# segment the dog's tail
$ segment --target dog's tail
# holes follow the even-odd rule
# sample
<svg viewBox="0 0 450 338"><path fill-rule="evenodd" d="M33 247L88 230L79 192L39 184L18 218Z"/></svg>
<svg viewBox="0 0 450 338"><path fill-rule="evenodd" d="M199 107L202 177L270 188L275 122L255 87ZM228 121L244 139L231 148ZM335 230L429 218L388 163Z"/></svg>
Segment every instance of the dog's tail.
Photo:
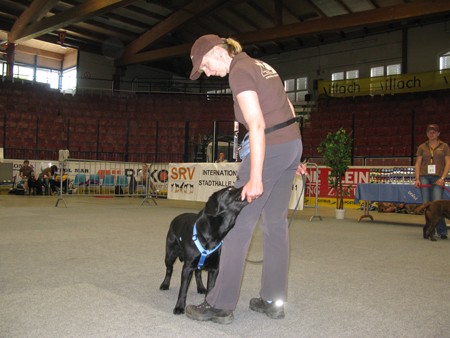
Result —
<svg viewBox="0 0 450 338"><path fill-rule="evenodd" d="M426 210L432 203L433 202L428 202L424 204L421 204L423 205L417 207L414 211L415 214L421 214L423 210Z"/></svg>

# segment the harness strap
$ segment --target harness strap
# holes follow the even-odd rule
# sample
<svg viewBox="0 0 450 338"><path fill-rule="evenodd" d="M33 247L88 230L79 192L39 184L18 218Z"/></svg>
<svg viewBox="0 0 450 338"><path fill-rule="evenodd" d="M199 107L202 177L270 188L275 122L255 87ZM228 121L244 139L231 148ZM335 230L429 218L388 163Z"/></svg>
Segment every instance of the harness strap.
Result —
<svg viewBox="0 0 450 338"><path fill-rule="evenodd" d="M223 243L223 241L222 241L214 248L210 250L206 250L202 245L199 240L197 234L196 224L195 222L193 229L193 234L192 239L194 242L201 255L199 262L197 266L197 270L202 268L207 257L208 256L220 248Z"/></svg>

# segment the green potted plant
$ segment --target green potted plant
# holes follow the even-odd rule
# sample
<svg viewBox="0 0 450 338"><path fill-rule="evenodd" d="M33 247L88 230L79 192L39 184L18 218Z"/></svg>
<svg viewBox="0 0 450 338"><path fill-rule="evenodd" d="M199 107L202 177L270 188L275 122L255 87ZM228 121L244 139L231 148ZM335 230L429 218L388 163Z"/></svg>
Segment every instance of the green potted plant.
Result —
<svg viewBox="0 0 450 338"><path fill-rule="evenodd" d="M352 139L351 134L346 133L345 129L341 128L335 132L330 132L320 144L318 148L318 151L323 157L325 165L331 168L328 178L328 183L330 187L334 188L336 195L336 214L337 218L343 218L344 211L344 197L349 195L350 191L350 187L343 186L344 173L348 170L351 160ZM342 216L338 216L338 214L342 214Z"/></svg>

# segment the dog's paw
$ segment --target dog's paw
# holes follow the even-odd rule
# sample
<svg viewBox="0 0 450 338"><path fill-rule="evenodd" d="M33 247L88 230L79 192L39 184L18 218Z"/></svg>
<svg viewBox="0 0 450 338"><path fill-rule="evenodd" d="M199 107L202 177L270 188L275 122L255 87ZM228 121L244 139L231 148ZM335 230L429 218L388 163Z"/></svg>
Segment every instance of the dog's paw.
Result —
<svg viewBox="0 0 450 338"><path fill-rule="evenodd" d="M206 288L202 287L204 288L197 288L197 293L200 294L206 294L207 292Z"/></svg>
<svg viewBox="0 0 450 338"><path fill-rule="evenodd" d="M169 285L167 285L163 283L163 284L160 285L160 290L169 290Z"/></svg>
<svg viewBox="0 0 450 338"><path fill-rule="evenodd" d="M184 308L175 307L173 311L173 314L177 315L184 314L185 310L184 312Z"/></svg>

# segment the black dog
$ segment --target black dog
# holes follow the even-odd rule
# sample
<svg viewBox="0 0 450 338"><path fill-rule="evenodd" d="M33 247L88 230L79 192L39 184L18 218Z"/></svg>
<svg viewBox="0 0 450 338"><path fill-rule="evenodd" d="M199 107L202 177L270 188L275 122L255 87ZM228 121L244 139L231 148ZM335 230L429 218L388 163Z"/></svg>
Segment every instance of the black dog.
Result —
<svg viewBox="0 0 450 338"><path fill-rule="evenodd" d="M429 202L422 205L415 209L415 213L419 213L424 209L425 218L426 222L423 228L423 236L426 240L428 238L432 241L436 241L434 234L435 228L441 217L445 217L450 219L450 200L436 200L438 201Z"/></svg>
<svg viewBox="0 0 450 338"><path fill-rule="evenodd" d="M222 240L235 224L235 220L242 209L249 203L245 200L241 201L242 188L227 187L216 192L209 197L204 209L197 214L193 213L184 213L174 218L171 224L167 235L165 260L166 270L165 278L160 287L161 291L169 289L173 266L177 258L184 262L181 275L181 283L177 302L173 314L183 314L185 309L187 292L194 270L198 293L206 293L214 286L218 271ZM208 270L207 288L205 289L201 277L201 269Z"/></svg>

